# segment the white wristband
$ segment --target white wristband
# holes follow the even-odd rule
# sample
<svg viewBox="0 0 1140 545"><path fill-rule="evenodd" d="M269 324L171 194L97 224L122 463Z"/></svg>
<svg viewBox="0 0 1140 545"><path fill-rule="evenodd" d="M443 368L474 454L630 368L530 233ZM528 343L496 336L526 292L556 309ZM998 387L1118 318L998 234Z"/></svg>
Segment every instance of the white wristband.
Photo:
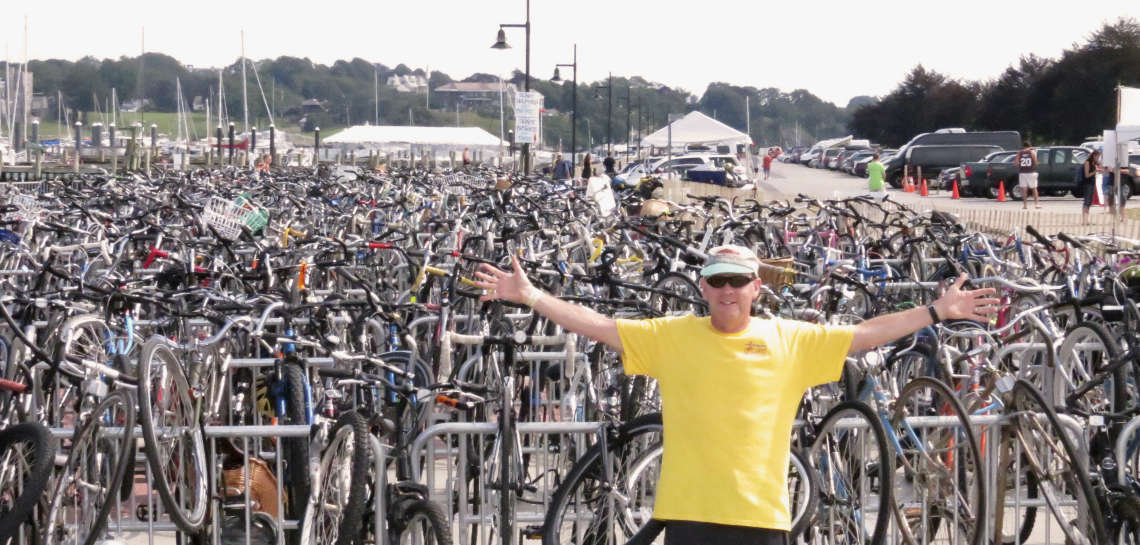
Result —
<svg viewBox="0 0 1140 545"><path fill-rule="evenodd" d="M529 307L534 307L535 304L541 296L543 292L540 290L532 286L529 289L528 293L526 294L524 303Z"/></svg>

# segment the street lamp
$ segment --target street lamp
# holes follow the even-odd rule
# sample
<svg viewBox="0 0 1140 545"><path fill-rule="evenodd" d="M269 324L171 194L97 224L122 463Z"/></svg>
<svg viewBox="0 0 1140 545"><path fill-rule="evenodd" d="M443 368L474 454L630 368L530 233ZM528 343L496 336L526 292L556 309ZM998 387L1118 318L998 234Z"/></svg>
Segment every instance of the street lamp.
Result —
<svg viewBox="0 0 1140 545"><path fill-rule="evenodd" d="M511 48L506 41L505 28L525 28L525 70L524 91L530 92L530 41L531 35L530 12L530 0L526 1L526 19L525 23L519 24L500 24L495 43L490 48L502 50ZM523 143L522 151L523 159L523 171L524 175L529 174L530 166L530 147L529 143Z"/></svg>
<svg viewBox="0 0 1140 545"><path fill-rule="evenodd" d="M612 135L611 131L612 115L612 72L608 74L607 85L599 85L595 88L594 95L595 99L600 98L598 94L598 90L603 88L607 90L607 104L607 118L606 131L607 155L612 155Z"/></svg>
<svg viewBox="0 0 1140 545"><path fill-rule="evenodd" d="M573 70L572 95L572 118L571 153L572 155L571 164L576 165L576 114L577 78L576 43L573 49L573 62L569 64L556 64L554 75L551 82L558 82L562 81L559 72L559 67L571 67Z"/></svg>

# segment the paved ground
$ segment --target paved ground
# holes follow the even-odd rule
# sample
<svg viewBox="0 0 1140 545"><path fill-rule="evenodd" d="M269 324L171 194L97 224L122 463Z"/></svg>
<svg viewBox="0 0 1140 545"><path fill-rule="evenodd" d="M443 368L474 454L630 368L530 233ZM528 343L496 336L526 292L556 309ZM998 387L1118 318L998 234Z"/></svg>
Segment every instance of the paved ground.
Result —
<svg viewBox="0 0 1140 545"><path fill-rule="evenodd" d="M758 185L760 191L790 198L801 192L816 198L829 198L853 196L868 193L866 179L852 176L845 173L823 169L815 169L795 164L773 163L772 176L768 181L761 181ZM922 197L915 193L907 193L887 187L891 197L919 210L937 202L952 203L950 191L930 191L928 197ZM1071 196L1041 198L1041 204L1046 210L1069 213L1080 213L1082 201ZM981 209L1006 210L1021 210L1022 202L1012 200L1002 203L984 198L964 197L956 203L961 205L976 206ZM1098 208L1096 212L1107 213L1107 208ZM1028 207L1034 207L1031 201Z"/></svg>

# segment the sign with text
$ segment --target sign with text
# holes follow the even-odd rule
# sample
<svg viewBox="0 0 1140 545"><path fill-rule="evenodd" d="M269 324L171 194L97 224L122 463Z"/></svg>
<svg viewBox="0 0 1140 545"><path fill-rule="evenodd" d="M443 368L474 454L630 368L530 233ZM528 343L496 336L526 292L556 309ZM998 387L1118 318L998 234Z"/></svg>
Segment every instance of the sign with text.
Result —
<svg viewBox="0 0 1140 545"><path fill-rule="evenodd" d="M526 143L537 144L539 135L540 111L542 107L543 99L541 94L535 91L516 93L514 102L515 120L515 142L521 144Z"/></svg>

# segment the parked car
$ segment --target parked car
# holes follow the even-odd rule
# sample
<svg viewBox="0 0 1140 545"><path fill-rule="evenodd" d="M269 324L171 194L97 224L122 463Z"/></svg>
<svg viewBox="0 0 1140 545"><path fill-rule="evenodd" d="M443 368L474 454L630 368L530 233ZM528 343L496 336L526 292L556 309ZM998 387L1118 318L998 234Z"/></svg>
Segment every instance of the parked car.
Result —
<svg viewBox="0 0 1140 545"><path fill-rule="evenodd" d="M840 148L829 148L831 149L824 150L817 163L816 168L828 168L834 158L835 159L843 150Z"/></svg>
<svg viewBox="0 0 1140 545"><path fill-rule="evenodd" d="M743 174L743 169L739 167L735 156L730 154L700 153L687 154L670 157L656 157L624 169L615 178L616 183L634 182L646 176L672 171L679 174L684 178L688 170L698 167L724 168L725 164L731 164L738 175Z"/></svg>
<svg viewBox="0 0 1140 545"><path fill-rule="evenodd" d="M978 160L988 154L1003 149L995 145L923 145L909 147L884 164L887 180L893 187L901 187L904 171L908 172L913 176L917 177L920 172L922 177L928 180L936 179L943 169L956 167L965 162Z"/></svg>
<svg viewBox="0 0 1140 545"><path fill-rule="evenodd" d="M944 190L951 190L955 182L957 182L959 187L959 191L961 194L961 184L962 168L959 166L944 169L932 183L934 187Z"/></svg>
<svg viewBox="0 0 1140 545"><path fill-rule="evenodd" d="M992 198L996 198L998 186L989 184L990 165L994 163L1005 163L1012 162L1017 153L1016 151L998 151L990 154L977 161L961 163L960 192L964 195Z"/></svg>
<svg viewBox="0 0 1140 545"><path fill-rule="evenodd" d="M854 166L857 162L865 159L869 162L875 153L870 150L859 150L847 157L840 166L840 170L850 174L854 174Z"/></svg>
<svg viewBox="0 0 1140 545"><path fill-rule="evenodd" d="M1070 193L1078 197L1084 196L1076 179L1077 170L1081 168L1089 153L1086 148L1067 146L1036 147L1038 182L1039 192L1045 195ZM1027 191L1018 184L1019 167L1012 160L1007 163L991 163L988 170L989 186L996 186L1003 182L1008 193L1015 199L1022 199ZM1126 170L1121 180L1124 199L1129 198L1136 190L1136 177Z"/></svg>
<svg viewBox="0 0 1140 545"><path fill-rule="evenodd" d="M865 178L868 176L867 171L867 167L873 159L873 155L869 155L853 163L852 174L856 176Z"/></svg>
<svg viewBox="0 0 1140 545"><path fill-rule="evenodd" d="M821 152L821 150L806 150L800 154L798 162L804 165L811 166L811 163L817 159Z"/></svg>
<svg viewBox="0 0 1140 545"><path fill-rule="evenodd" d="M888 175L888 182L895 188L901 187L904 162L907 158L909 149L918 146L932 146L973 145L996 146L1001 150L1016 150L1020 148L1021 144L1020 134L1016 131L995 131L993 132L947 132L923 133L916 136L899 149L899 153L888 162L884 162Z"/></svg>

